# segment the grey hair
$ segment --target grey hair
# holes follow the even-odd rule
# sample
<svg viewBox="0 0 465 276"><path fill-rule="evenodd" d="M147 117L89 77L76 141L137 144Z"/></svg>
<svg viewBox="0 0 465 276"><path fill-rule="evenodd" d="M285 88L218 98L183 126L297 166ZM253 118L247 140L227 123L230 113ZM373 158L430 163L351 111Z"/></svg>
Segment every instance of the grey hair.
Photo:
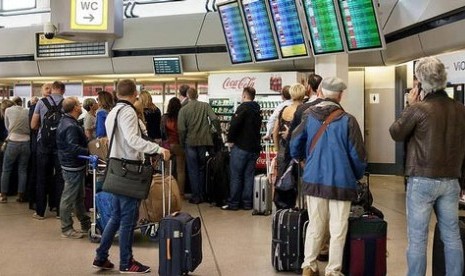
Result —
<svg viewBox="0 0 465 276"><path fill-rule="evenodd" d="M324 98L337 99L342 92L343 91L338 92L340 91L332 91L322 88L321 87L322 96L323 94Z"/></svg>
<svg viewBox="0 0 465 276"><path fill-rule="evenodd" d="M425 92L425 95L435 91L443 89L446 87L447 79L447 73L444 64L438 59L434 57L426 57L419 60L418 61L415 66L415 74L417 78L422 84L422 88Z"/></svg>

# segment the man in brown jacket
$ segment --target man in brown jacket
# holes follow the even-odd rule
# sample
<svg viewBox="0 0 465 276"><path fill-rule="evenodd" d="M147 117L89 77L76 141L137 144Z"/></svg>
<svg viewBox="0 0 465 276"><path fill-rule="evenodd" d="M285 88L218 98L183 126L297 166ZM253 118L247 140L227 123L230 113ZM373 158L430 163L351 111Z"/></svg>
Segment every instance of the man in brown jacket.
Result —
<svg viewBox="0 0 465 276"><path fill-rule="evenodd" d="M410 91L408 97L409 106L402 113L390 128L391 137L396 141L407 143L405 174L409 176L406 199L408 243L407 252L408 276L421 276L426 274L426 254L429 224L432 211L436 213L442 241L444 242L445 264L447 275L463 275L464 258L458 223L458 203L460 192L459 178L464 174L462 170L465 156L465 106L460 103L449 98L444 90L446 86L447 75L444 64L436 58L428 57L419 60L416 64L416 76L421 84ZM421 86L425 97L420 98Z"/></svg>

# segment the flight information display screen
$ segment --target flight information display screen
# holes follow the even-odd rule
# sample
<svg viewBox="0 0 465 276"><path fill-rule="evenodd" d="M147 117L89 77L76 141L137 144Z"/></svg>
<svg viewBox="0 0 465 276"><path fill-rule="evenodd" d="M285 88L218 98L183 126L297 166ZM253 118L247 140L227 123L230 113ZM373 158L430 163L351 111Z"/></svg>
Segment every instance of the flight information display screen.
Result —
<svg viewBox="0 0 465 276"><path fill-rule="evenodd" d="M174 74L182 74L182 68L181 57L179 56L167 56L163 57L153 57L153 62L154 70L155 74L161 74L165 75Z"/></svg>
<svg viewBox="0 0 465 276"><path fill-rule="evenodd" d="M328 54L331 53L345 52L345 50L337 16L335 4L333 0L303 0L303 4L308 28L310 33L312 48L314 55Z"/></svg>
<svg viewBox="0 0 465 276"><path fill-rule="evenodd" d="M374 4L372 0L338 0L341 14L341 17L345 33L348 50L351 51L375 49L380 49L384 48L384 39L380 31L375 10Z"/></svg>
<svg viewBox="0 0 465 276"><path fill-rule="evenodd" d="M273 34L272 27L265 0L242 0L242 7L251 45L252 45L255 61L262 61L279 59L278 52Z"/></svg>
<svg viewBox="0 0 465 276"><path fill-rule="evenodd" d="M248 63L253 61L249 45L247 40L246 31L242 20L239 3L236 1L230 1L218 5L218 10L224 33L228 50L232 64Z"/></svg>
<svg viewBox="0 0 465 276"><path fill-rule="evenodd" d="M292 58L306 56L308 55L308 51L302 29L295 0L268 0L271 11L271 13L282 58Z"/></svg>

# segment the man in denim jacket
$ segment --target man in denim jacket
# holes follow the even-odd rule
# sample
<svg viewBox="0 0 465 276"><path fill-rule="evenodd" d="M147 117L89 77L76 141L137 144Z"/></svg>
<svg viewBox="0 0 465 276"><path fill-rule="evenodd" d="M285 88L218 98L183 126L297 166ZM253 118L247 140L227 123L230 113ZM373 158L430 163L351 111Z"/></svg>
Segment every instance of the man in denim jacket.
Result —
<svg viewBox="0 0 465 276"><path fill-rule="evenodd" d="M310 276L319 275L317 260L329 221L330 242L328 264L324 275L342 275L342 257L348 226L348 219L350 211L351 201L356 198L356 185L358 179L362 178L367 164L365 150L362 135L356 119L350 114L343 112L330 123L315 145L314 149L310 153L310 146L320 127L334 110L343 110L339 103L343 92L347 87L340 78L331 77L323 80L320 85L319 92L325 100L307 109L308 116L293 132L290 145L291 157L300 160L305 160L305 166L302 178L303 182L302 190L306 197L309 216L309 222L305 242L305 257L302 267L304 276Z"/></svg>

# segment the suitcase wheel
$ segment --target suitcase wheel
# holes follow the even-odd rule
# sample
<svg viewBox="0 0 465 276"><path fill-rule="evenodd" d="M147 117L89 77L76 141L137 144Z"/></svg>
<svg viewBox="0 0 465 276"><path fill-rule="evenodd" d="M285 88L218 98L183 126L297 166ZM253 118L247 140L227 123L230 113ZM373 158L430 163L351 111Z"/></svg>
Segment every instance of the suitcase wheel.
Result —
<svg viewBox="0 0 465 276"><path fill-rule="evenodd" d="M100 243L101 237L101 235L97 233L94 233L94 235L90 229L88 233L89 241L92 243Z"/></svg>

